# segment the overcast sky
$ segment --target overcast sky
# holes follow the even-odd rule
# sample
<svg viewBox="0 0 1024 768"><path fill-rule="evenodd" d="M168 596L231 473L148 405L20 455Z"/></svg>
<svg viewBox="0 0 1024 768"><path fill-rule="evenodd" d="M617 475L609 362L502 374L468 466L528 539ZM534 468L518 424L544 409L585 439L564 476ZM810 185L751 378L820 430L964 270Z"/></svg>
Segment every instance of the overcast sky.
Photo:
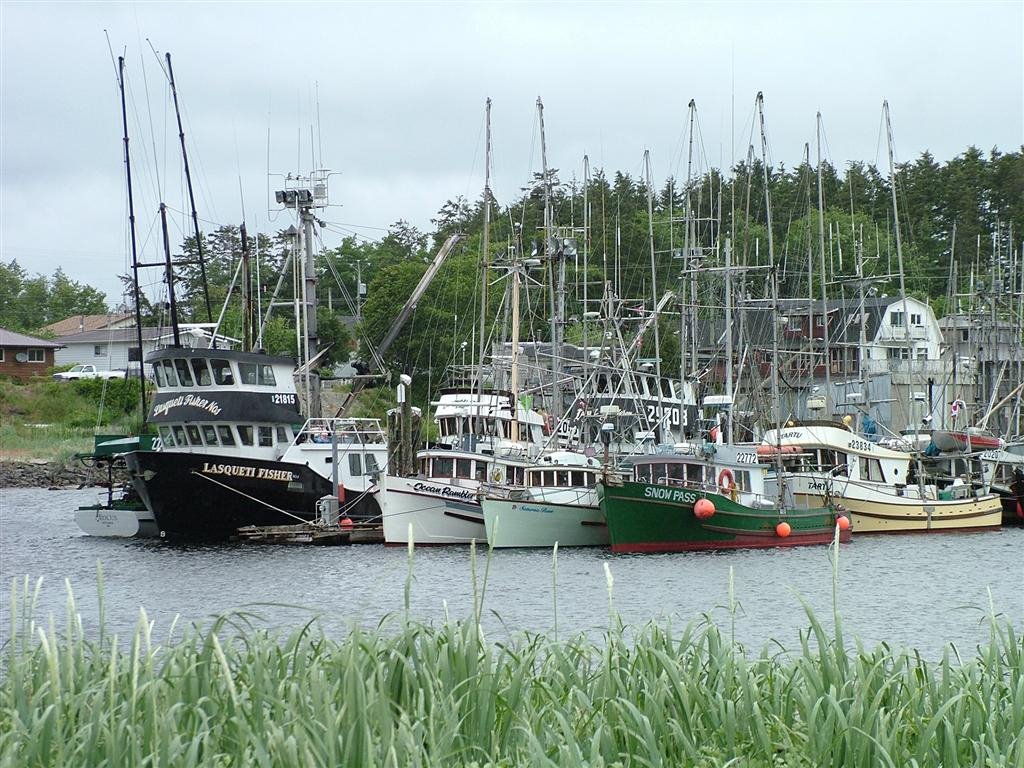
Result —
<svg viewBox="0 0 1024 768"><path fill-rule="evenodd" d="M655 181L686 174L685 126L689 99L697 100L702 167L727 165L747 152L756 92L764 91L771 160L794 165L814 138L815 112L823 113L827 158L840 168L849 160L886 163L880 105L890 103L898 161L915 159L925 148L944 161L972 145L1015 152L1024 141L1024 2L1007 2L633 3L475 3L39 2L0 1L0 130L0 261L16 260L31 273L52 274L56 268L121 300L118 279L129 263L120 105L111 53L126 55L136 212L144 259L158 256L160 198L172 211L171 242L181 242L187 205L169 89L154 52L171 52L203 229L241 221L243 204L250 233L287 227L287 215L268 210L267 191L281 187L280 174L310 171L314 152L332 172L325 245L336 246L346 230L374 239L401 218L429 232L431 218L449 197L476 198L483 185L483 119L485 98L493 98L494 195L506 203L541 165L534 102L543 98L549 163L565 181L581 176L584 153L593 166L642 177L643 150L650 149Z"/></svg>

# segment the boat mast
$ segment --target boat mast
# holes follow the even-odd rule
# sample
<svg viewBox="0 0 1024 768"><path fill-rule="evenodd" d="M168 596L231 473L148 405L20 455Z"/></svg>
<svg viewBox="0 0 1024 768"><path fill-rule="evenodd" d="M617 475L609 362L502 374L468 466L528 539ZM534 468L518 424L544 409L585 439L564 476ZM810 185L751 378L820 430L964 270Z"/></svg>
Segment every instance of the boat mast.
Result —
<svg viewBox="0 0 1024 768"><path fill-rule="evenodd" d="M691 359L691 378L696 379L696 324L694 315L696 301L693 251L694 245L690 235L693 224L693 215L691 199L693 144L693 136L696 111L695 100L691 99L688 105L688 158L685 194L683 283L681 293L683 308L680 317L680 374L683 382L687 381L685 357L689 351ZM688 349L692 335L692 349ZM685 303L689 292L690 303ZM687 291L687 283L691 290Z"/></svg>
<svg viewBox="0 0 1024 768"><path fill-rule="evenodd" d="M549 412L553 417L562 418L562 399L561 384L562 366L561 361L562 345L562 334L564 330L565 296L565 264L563 248L552 237L553 221L552 223L551 181L546 156L546 143L542 100L539 96L537 100L544 193L544 253L548 260L548 270L551 283L551 353L552 397Z"/></svg>
<svg viewBox="0 0 1024 768"><path fill-rule="evenodd" d="M241 294L243 311L242 324L243 349L251 352L253 345L253 321L249 246L245 221L240 224L241 250Z"/></svg>
<svg viewBox="0 0 1024 768"><path fill-rule="evenodd" d="M767 223L768 255L771 295L772 339L771 394L773 406L776 441L775 461L778 490L777 507L782 508L784 501L784 479L781 455L781 408L778 371L779 359L779 350L778 329L780 317L778 303L778 282L777 267L774 256L773 227L769 186L767 147L763 109L763 93L759 91L756 98L759 119L762 156L762 167Z"/></svg>
<svg viewBox="0 0 1024 768"><path fill-rule="evenodd" d="M825 412L827 417L833 412L829 404L831 399L831 362L828 301L827 294L825 263L824 214L823 185L823 164L821 150L821 129L822 123L820 111L816 117L818 202L819 267L821 278L821 289L823 324L823 349L825 361Z"/></svg>
<svg viewBox="0 0 1024 768"><path fill-rule="evenodd" d="M190 205L202 282L207 316L207 322L212 322L212 311L208 288L202 237L199 227L185 143L185 136L180 113L176 88L171 61L171 56L169 52L165 54L167 66L168 77L172 93L178 128L185 176ZM216 333L211 344L216 348Z"/></svg>
<svg viewBox="0 0 1024 768"><path fill-rule="evenodd" d="M485 157L484 214L482 240L481 290L477 374L477 386L478 402L482 401L483 387L483 369L487 335L486 330L486 320L488 292L488 280L490 256L490 235L491 195L490 179L491 165L491 126L490 122L491 104L491 99L487 97L485 111Z"/></svg>
<svg viewBox="0 0 1024 768"><path fill-rule="evenodd" d="M132 282L136 324L136 338L139 350L139 372L141 415L143 422L148 414L146 398L141 309L141 300L139 287L136 231L129 147L129 141L124 82L124 56L119 56L118 61L118 78L123 126L123 146L126 175L133 277Z"/></svg>
<svg viewBox="0 0 1024 768"><path fill-rule="evenodd" d="M645 150L644 155L645 177L647 192L648 222L648 232L651 267L651 288L654 340L655 356L655 373L657 381L658 405L656 414L657 422L656 440L660 442L665 439L663 426L665 415L665 409L663 404L660 344L658 315L659 298L657 290L657 278L653 223L653 185L649 150Z"/></svg>
<svg viewBox="0 0 1024 768"><path fill-rule="evenodd" d="M583 246L582 321L582 347L584 371L589 362L588 341L588 314L589 310L588 297L588 284L589 278L588 265L590 234L590 213L588 196L590 181L589 157L584 154L583 161Z"/></svg>
<svg viewBox="0 0 1024 768"><path fill-rule="evenodd" d="M165 278L167 285L173 336L173 345L177 348L181 346L177 308L174 287L174 277L171 256L165 203L161 202L159 208L165 257Z"/></svg>
<svg viewBox="0 0 1024 768"><path fill-rule="evenodd" d="M905 277L902 250L902 240L899 222L895 175L896 170L894 162L893 139L888 102L884 100L883 105L886 125L890 183L893 211L896 246L903 319L903 329L907 351L908 393L908 418L912 418L913 398L912 387L909 383L914 355L914 347L910 331L910 320L905 282ZM912 419L914 423L915 437L919 434L919 426L916 419Z"/></svg>

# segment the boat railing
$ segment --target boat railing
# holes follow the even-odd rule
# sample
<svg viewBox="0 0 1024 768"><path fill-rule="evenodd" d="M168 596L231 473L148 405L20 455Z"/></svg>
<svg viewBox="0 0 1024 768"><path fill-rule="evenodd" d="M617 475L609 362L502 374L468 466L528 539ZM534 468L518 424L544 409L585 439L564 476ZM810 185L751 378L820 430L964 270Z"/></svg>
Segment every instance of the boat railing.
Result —
<svg viewBox="0 0 1024 768"><path fill-rule="evenodd" d="M366 418L312 418L307 420L296 436L294 444L309 443L330 445L336 438L339 445L352 445L379 444L387 442L379 420Z"/></svg>

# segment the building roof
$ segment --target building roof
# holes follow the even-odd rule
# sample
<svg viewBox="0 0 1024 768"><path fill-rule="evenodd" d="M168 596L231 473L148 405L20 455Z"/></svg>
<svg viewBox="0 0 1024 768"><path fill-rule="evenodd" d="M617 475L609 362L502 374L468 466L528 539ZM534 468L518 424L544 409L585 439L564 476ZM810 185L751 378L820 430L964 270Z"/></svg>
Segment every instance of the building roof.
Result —
<svg viewBox="0 0 1024 768"><path fill-rule="evenodd" d="M129 320L133 321L135 316L131 313L112 313L114 314L75 315L45 326L41 330L48 331L59 337L108 328L114 325L120 325Z"/></svg>
<svg viewBox="0 0 1024 768"><path fill-rule="evenodd" d="M137 342L138 336L138 329L134 327L128 328L107 328L66 335L60 339L63 346L84 343L108 343ZM142 336L144 341L155 341L168 332L167 329L155 327L142 327Z"/></svg>
<svg viewBox="0 0 1024 768"><path fill-rule="evenodd" d="M0 328L0 346L7 347L29 347L58 348L64 346L63 344L55 341L45 340Z"/></svg>

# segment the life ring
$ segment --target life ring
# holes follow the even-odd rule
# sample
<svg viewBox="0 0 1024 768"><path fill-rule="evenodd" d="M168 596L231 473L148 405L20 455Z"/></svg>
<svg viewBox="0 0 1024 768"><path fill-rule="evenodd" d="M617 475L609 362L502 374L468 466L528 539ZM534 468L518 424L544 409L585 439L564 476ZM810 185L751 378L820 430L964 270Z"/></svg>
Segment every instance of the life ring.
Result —
<svg viewBox="0 0 1024 768"><path fill-rule="evenodd" d="M720 473L718 477L718 488L725 494L729 494L735 487L735 482L733 474L730 469L724 468Z"/></svg>

